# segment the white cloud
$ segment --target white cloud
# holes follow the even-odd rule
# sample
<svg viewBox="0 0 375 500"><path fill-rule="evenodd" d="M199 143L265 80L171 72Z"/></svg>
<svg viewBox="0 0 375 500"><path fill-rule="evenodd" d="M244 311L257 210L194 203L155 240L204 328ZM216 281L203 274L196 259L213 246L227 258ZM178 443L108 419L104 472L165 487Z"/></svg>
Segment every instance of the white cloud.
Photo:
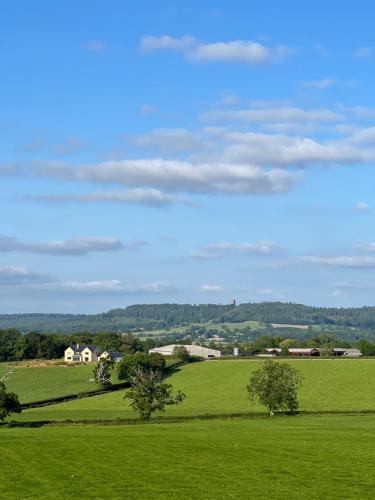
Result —
<svg viewBox="0 0 375 500"><path fill-rule="evenodd" d="M255 41L237 40L227 42L220 42L197 45L188 55L189 59L193 61L214 62L214 61L229 62L239 62L251 64L261 64L273 62L281 62L295 51L287 47L281 45L274 47L267 47Z"/></svg>
<svg viewBox="0 0 375 500"><path fill-rule="evenodd" d="M343 115L327 109L319 109L305 110L297 107L287 106L282 107L255 109L254 108L244 109L216 109L203 114L199 117L204 121L215 122L238 121L243 121L253 123L260 123L264 122L271 123L293 123L320 122L334 123L342 121L344 117Z"/></svg>
<svg viewBox="0 0 375 500"><path fill-rule="evenodd" d="M358 212L368 212L370 210L370 206L367 203L363 202L358 202L356 206L355 205L355 210Z"/></svg>
<svg viewBox="0 0 375 500"><path fill-rule="evenodd" d="M294 184L297 179L295 174L278 169L266 170L256 166L242 164L210 163L195 164L176 160L167 161L162 159L144 159L140 160L114 161L105 162L95 165L78 166L54 162L38 162L29 167L28 171L32 170L34 175L74 181L91 182L102 184L121 184L130 187L151 187L169 192L222 193L233 194L270 194L288 191Z"/></svg>
<svg viewBox="0 0 375 500"><path fill-rule="evenodd" d="M314 264L322 266L331 267L354 268L375 268L375 257L361 256L307 256L303 257L303 261L307 263Z"/></svg>
<svg viewBox="0 0 375 500"><path fill-rule="evenodd" d="M69 240L37 243L24 243L15 238L2 235L0 235L0 252L12 252L16 251L40 254L53 255L64 255L75 256L86 255L92 252L113 251L122 249L124 246L118 239L112 238L77 238Z"/></svg>
<svg viewBox="0 0 375 500"><path fill-rule="evenodd" d="M54 195L47 195L33 196L31 199L38 201L50 203L67 202L81 202L85 203L96 202L102 202L147 205L149 206L160 207L178 204L195 205L192 201L186 197L179 195L171 195L163 192L157 189L147 188L135 188L124 191L108 191L96 192L82 195L76 194L72 194L62 195L58 194Z"/></svg>
<svg viewBox="0 0 375 500"><path fill-rule="evenodd" d="M91 52L100 53L104 52L105 48L105 44L103 41L99 40L90 40L86 42L83 45L84 48Z"/></svg>
<svg viewBox="0 0 375 500"><path fill-rule="evenodd" d="M309 87L320 89L325 89L337 85L337 80L336 80L332 78L323 78L325 79L318 80L306 81L305 84L308 88Z"/></svg>
<svg viewBox="0 0 375 500"><path fill-rule="evenodd" d="M198 150L204 148L204 142L195 134L184 128L176 128L172 129L156 129L148 134L137 136L132 141L137 145L147 148L155 149L159 151L163 154L174 154L186 151Z"/></svg>
<svg viewBox="0 0 375 500"><path fill-rule="evenodd" d="M200 42L194 38L186 35L179 38L175 38L167 35L161 36L153 36L147 35L142 38L139 46L141 53L147 53L162 50L179 51L185 53L188 61L195 62L237 62L251 64L255 65L276 62L280 62L294 53L294 49L282 45L278 45L273 47L268 47L258 42L249 40L234 40L225 42L205 43Z"/></svg>
<svg viewBox="0 0 375 500"><path fill-rule="evenodd" d="M221 285L207 284L203 284L201 285L200 286L200 290L204 292L220 292L224 291L224 287Z"/></svg>
<svg viewBox="0 0 375 500"><path fill-rule="evenodd" d="M356 245L356 248L360 249L362 251L371 252L375 252L375 243L373 242L369 242L371 243L360 243Z"/></svg>
<svg viewBox="0 0 375 500"><path fill-rule="evenodd" d="M243 243L223 242L207 245L203 247L202 251L198 252L192 252L190 256L197 259L212 259L221 258L229 254L237 253L259 255L268 255L273 254L281 250L279 245L270 241L265 241L257 243Z"/></svg>
<svg viewBox="0 0 375 500"><path fill-rule="evenodd" d="M161 36L153 36L147 35L142 38L140 44L140 49L142 53L146 53L161 50L184 51L188 49L194 45L196 41L193 37L186 35L179 38L175 38L167 35Z"/></svg>
<svg viewBox="0 0 375 500"><path fill-rule="evenodd" d="M89 281L83 282L79 281L55 282L38 287L39 289L44 290L64 291L80 293L114 293L124 295L153 294L160 294L173 292L177 290L168 282L154 282L143 284L128 285L119 280L99 280L97 281Z"/></svg>
<svg viewBox="0 0 375 500"><path fill-rule="evenodd" d="M327 143L320 143L312 139L303 137L293 137L281 134L267 134L248 132L224 132L221 137L224 142L224 150L220 152L220 157L229 162L235 162L247 164L249 161L253 164L275 166L303 166L312 163L361 163L367 161L368 157L364 151L344 141L339 141Z"/></svg>
<svg viewBox="0 0 375 500"><path fill-rule="evenodd" d="M0 286L19 285L26 285L40 283L45 283L50 281L50 278L46 275L35 273L25 268L21 267L13 266L8 267L0 267Z"/></svg>

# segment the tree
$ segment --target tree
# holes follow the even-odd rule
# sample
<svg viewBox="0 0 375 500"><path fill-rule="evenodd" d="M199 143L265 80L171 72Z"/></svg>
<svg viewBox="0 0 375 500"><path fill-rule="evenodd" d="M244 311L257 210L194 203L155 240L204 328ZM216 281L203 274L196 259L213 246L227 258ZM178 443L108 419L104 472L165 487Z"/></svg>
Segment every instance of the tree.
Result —
<svg viewBox="0 0 375 500"><path fill-rule="evenodd" d="M375 344L363 339L364 340L359 341L357 345L358 348L361 352L363 356L374 356L375 354Z"/></svg>
<svg viewBox="0 0 375 500"><path fill-rule="evenodd" d="M293 339L286 338L282 340L281 340L279 344L281 349L281 355L284 356L288 356L289 354L289 348L295 347L296 345L296 341Z"/></svg>
<svg viewBox="0 0 375 500"><path fill-rule="evenodd" d="M302 376L300 372L286 363L275 362L271 359L267 359L261 368L253 373L250 378L250 382L247 387L250 400L257 398L262 405L266 407L272 416L276 410L285 410L293 414L297 411L298 407L297 392L298 387L302 384Z"/></svg>
<svg viewBox="0 0 375 500"><path fill-rule="evenodd" d="M113 359L108 358L106 359L99 359L94 369L94 374L95 382L103 386L107 386L111 385L111 371L114 365Z"/></svg>
<svg viewBox="0 0 375 500"><path fill-rule="evenodd" d="M19 400L18 396L13 392L7 392L5 383L7 379L7 377L11 372L8 371L0 380L0 421L3 421L9 414L14 413L20 413L22 410Z"/></svg>
<svg viewBox="0 0 375 500"><path fill-rule="evenodd" d="M163 383L160 372L151 370L137 369L135 373L131 378L131 389L125 394L124 399L129 399L133 409L138 412L142 420L149 420L153 412L158 411L164 411L166 406L181 403L187 397L179 390L174 397L172 394L172 385Z"/></svg>
<svg viewBox="0 0 375 500"><path fill-rule="evenodd" d="M185 362L186 362L190 359L190 355L187 349L184 345L178 345L180 346L175 346L173 350L173 355L177 357L180 361Z"/></svg>
<svg viewBox="0 0 375 500"><path fill-rule="evenodd" d="M118 376L119 380L123 380L127 381L131 379L131 377L135 375L136 371L140 369L158 371L162 374L165 372L166 366L166 362L164 356L159 353L151 353L151 354L140 352L130 355L124 356L123 360L117 363Z"/></svg>

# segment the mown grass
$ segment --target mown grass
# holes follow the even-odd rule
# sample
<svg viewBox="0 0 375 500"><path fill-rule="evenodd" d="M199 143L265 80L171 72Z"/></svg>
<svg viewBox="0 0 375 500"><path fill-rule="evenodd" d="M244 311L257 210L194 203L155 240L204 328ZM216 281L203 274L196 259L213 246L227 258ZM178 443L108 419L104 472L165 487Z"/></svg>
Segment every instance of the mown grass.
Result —
<svg viewBox="0 0 375 500"><path fill-rule="evenodd" d="M32 429L0 429L0 497L5 500L26 499L134 499L168 498L191 499L242 499L246 498L269 499L335 499L340 498L373 499L375 488L373 466L375 459L373 440L375 429L375 417L276 417L272 419L199 422L111 427L73 426Z"/></svg>
<svg viewBox="0 0 375 500"><path fill-rule="evenodd" d="M265 411L261 406L248 400L246 388L251 372L260 366L261 361L245 360L225 360L196 363L184 366L166 380L177 389L181 389L188 397L182 404L168 408L164 415L169 416L189 416L209 414L216 415ZM291 360L290 364L300 370L305 378L299 394L300 409L307 411L344 411L375 410L375 360ZM21 415L14 415L10 418L16 421L101 419L132 418L137 416L123 399L124 391L112 393L24 411Z"/></svg>
<svg viewBox="0 0 375 500"><path fill-rule="evenodd" d="M0 363L0 377L8 366L13 370L7 383L7 387L18 394L22 403L47 399L85 391L89 391L97 389L98 385L89 380L93 378L93 366L86 365L72 366L52 366L37 368L14 367L13 365L8 365Z"/></svg>

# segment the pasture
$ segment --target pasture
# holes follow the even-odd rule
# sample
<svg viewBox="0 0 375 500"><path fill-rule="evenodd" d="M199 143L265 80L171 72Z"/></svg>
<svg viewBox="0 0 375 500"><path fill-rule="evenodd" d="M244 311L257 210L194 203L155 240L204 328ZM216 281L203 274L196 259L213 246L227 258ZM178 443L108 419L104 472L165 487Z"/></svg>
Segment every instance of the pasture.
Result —
<svg viewBox="0 0 375 500"><path fill-rule="evenodd" d="M265 411L261 406L248 400L246 388L251 372L259 367L262 361L256 360L218 360L184 365L166 380L176 389L181 389L188 397L182 404L168 408L162 416L179 416L216 415ZM358 360L326 359L313 360L292 360L288 362L301 371L304 377L304 382L299 394L300 409L307 411L342 411L375 410L375 360L369 359ZM45 407L27 410L19 415L12 415L12 419L16 421L102 419L136 418L136 414L123 399L124 391L117 391L108 394L85 398Z"/></svg>
<svg viewBox="0 0 375 500"><path fill-rule="evenodd" d="M12 368L12 373L7 384L8 389L16 392L19 396L21 402L24 403L73 394L80 392L94 390L98 388L94 382L90 381L93 377L93 366L86 365L70 366L65 366L31 367L23 367L22 364L16 365L12 364L0 363L0 376L5 372L6 367Z"/></svg>
<svg viewBox="0 0 375 500"><path fill-rule="evenodd" d="M238 499L247 498L272 499L334 499L341 498L372 499L375 488L373 469L375 454L373 439L375 428L375 417L286 417L269 419L197 421L174 424L152 424L125 426L78 426L46 427L34 429L8 428L0 429L0 471L1 497L5 500L46 498L51 499L121 499L125 498Z"/></svg>

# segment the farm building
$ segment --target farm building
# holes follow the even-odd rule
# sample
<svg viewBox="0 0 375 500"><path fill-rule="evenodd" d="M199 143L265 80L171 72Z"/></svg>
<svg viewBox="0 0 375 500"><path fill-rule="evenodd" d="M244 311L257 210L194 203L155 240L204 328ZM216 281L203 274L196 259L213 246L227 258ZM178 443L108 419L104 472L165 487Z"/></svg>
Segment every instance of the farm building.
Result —
<svg viewBox="0 0 375 500"><path fill-rule="evenodd" d="M73 344L66 349L64 353L64 358L65 362L71 363L76 362L96 362L100 356L100 352L98 348L92 345L87 345Z"/></svg>
<svg viewBox="0 0 375 500"><path fill-rule="evenodd" d="M289 348L288 351L289 355L295 357L303 357L320 356L320 354L319 349L315 348Z"/></svg>
<svg viewBox="0 0 375 500"><path fill-rule="evenodd" d="M99 359L106 359L110 357L113 361L118 362L122 360L122 355L120 352L112 350L107 350L109 351L104 351L99 357Z"/></svg>
<svg viewBox="0 0 375 500"><path fill-rule="evenodd" d="M356 358L362 356L362 352L358 349L350 348L334 348L333 350L333 354L334 356L343 357L354 357Z"/></svg>
<svg viewBox="0 0 375 500"><path fill-rule="evenodd" d="M267 348L265 349L266 353L267 354L272 355L276 355L280 354L282 349L280 348Z"/></svg>
<svg viewBox="0 0 375 500"><path fill-rule="evenodd" d="M184 345L189 354L193 356L197 356L208 359L221 357L221 352L217 350L204 347L196 345ZM149 353L159 353L166 356L172 356L175 348L181 346L178 344L172 344L170 345L164 346L152 349L149 350Z"/></svg>

